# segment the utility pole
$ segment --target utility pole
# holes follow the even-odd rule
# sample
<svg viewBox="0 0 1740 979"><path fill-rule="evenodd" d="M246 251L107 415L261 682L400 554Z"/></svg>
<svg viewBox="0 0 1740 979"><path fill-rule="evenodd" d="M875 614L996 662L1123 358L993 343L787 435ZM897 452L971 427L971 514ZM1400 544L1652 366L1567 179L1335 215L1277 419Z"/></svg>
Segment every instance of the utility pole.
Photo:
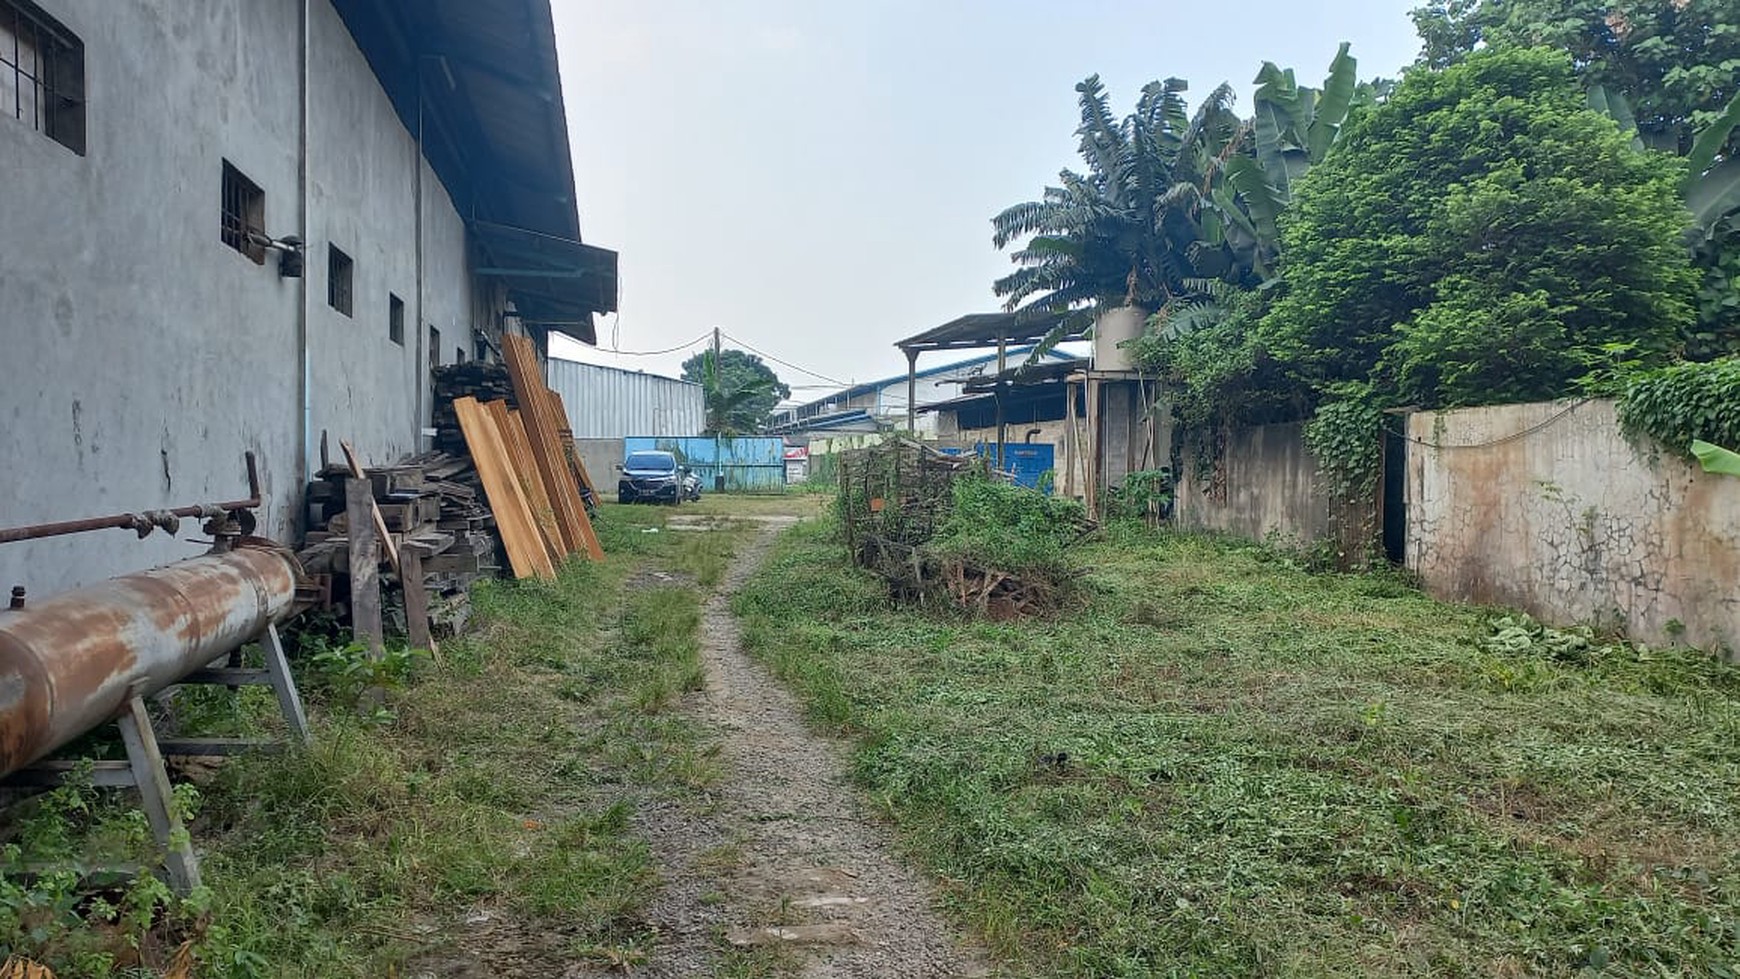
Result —
<svg viewBox="0 0 1740 979"><path fill-rule="evenodd" d="M712 360L713 384L713 397L715 401L717 414L713 420L715 447L715 470L714 491L723 493L726 485L724 460L721 453L720 434L725 420L723 416L723 404L721 350L721 330L716 325L713 329L713 356Z"/></svg>

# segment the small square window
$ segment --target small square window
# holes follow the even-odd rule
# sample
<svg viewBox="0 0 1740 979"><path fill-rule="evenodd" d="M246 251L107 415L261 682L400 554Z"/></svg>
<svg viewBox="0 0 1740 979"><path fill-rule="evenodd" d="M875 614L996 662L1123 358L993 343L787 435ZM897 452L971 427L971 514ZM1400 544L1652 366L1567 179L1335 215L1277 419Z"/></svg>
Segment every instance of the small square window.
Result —
<svg viewBox="0 0 1740 979"><path fill-rule="evenodd" d="M431 324L429 328L429 365L432 372L441 365L441 335L439 330Z"/></svg>
<svg viewBox="0 0 1740 979"><path fill-rule="evenodd" d="M222 170L222 201L221 238L224 243L258 264L264 264L266 250L262 242L265 237L264 204L264 191L226 160Z"/></svg>
<svg viewBox="0 0 1740 979"><path fill-rule="evenodd" d="M404 301L395 294L389 294L389 338L398 345L404 346L405 340L404 328L405 308Z"/></svg>
<svg viewBox="0 0 1740 979"><path fill-rule="evenodd" d="M29 125L81 156L85 155L84 43L29 0L0 0L0 117L10 117Z"/></svg>
<svg viewBox="0 0 1740 979"><path fill-rule="evenodd" d="M330 306L346 316L353 316L353 276L354 264L352 258L329 242L328 281L328 301Z"/></svg>

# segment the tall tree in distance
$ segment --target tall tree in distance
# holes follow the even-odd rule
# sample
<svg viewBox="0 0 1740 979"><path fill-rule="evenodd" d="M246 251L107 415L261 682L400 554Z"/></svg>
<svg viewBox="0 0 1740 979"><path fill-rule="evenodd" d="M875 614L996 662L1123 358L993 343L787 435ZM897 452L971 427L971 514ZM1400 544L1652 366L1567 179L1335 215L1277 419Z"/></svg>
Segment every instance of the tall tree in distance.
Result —
<svg viewBox="0 0 1740 979"><path fill-rule="evenodd" d="M706 410L707 435L735 435L753 433L764 427L778 401L790 396L790 389L760 357L737 349L723 350L716 361L711 350L690 357L682 365L681 379L703 385Z"/></svg>

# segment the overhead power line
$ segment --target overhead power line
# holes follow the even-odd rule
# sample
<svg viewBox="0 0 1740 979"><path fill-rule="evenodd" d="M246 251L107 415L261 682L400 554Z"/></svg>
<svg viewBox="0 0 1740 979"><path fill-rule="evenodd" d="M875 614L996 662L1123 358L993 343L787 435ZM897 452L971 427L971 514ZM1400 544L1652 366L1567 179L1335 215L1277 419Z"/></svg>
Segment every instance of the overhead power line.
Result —
<svg viewBox="0 0 1740 979"><path fill-rule="evenodd" d="M679 352L710 339L711 334L707 333L681 345L661 350L649 351L628 351L603 348L596 348L603 352L623 356L659 356Z"/></svg>
<svg viewBox="0 0 1740 979"><path fill-rule="evenodd" d="M768 360L788 368L842 387L851 387L850 383L798 365L782 359L758 349L730 334L725 333L723 335L737 345Z"/></svg>

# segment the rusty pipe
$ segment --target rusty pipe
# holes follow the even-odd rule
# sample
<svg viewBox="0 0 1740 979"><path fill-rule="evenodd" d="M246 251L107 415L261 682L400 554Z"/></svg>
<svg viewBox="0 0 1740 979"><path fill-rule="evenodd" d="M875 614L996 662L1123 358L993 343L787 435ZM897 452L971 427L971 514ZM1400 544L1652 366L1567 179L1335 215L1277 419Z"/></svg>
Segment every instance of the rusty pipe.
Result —
<svg viewBox="0 0 1740 979"><path fill-rule="evenodd" d="M112 719L132 696L153 694L263 633L267 626L288 617L293 608L300 568L293 554L270 541L241 537L232 550L189 559L60 594L18 610L0 611L0 776L11 773Z"/></svg>
<svg viewBox="0 0 1740 979"><path fill-rule="evenodd" d="M208 517L221 513L256 509L263 503L254 454L248 451L245 458L250 493L250 499L208 504L195 504L164 510L122 514L10 528L0 528L0 543L74 534L103 529L142 529L141 537L148 535L153 522L162 525L160 520L154 522L153 517Z"/></svg>

